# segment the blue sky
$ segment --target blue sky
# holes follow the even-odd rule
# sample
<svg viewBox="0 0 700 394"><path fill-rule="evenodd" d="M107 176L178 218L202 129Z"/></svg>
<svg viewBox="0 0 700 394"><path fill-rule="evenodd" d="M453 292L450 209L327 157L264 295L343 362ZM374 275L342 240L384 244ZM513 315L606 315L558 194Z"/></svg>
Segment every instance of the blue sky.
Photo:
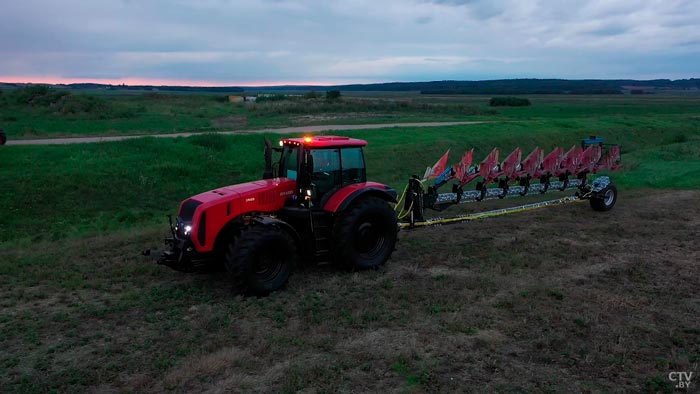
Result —
<svg viewBox="0 0 700 394"><path fill-rule="evenodd" d="M533 77L542 78L630 78L639 79L700 77L700 5L695 1L667 0L541 1L513 0L383 0L333 1L309 0L63 0L59 1L3 0L0 15L0 81L75 82L79 81L213 85L305 84L310 83L327 84L395 81L466 80Z"/></svg>

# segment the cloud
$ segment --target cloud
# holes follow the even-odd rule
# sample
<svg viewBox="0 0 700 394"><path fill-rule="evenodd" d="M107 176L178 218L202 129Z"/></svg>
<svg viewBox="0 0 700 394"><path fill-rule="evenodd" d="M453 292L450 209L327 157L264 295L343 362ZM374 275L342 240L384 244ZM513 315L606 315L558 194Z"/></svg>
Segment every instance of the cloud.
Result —
<svg viewBox="0 0 700 394"><path fill-rule="evenodd" d="M698 77L693 66L700 61L700 8L691 0L588 0L579 2L495 0L403 0L330 2L318 0L102 0L65 0L58 2L35 0L8 0L0 16L0 79L14 76L102 78L140 78L241 83L248 81L376 81L529 77L633 77L662 74Z"/></svg>

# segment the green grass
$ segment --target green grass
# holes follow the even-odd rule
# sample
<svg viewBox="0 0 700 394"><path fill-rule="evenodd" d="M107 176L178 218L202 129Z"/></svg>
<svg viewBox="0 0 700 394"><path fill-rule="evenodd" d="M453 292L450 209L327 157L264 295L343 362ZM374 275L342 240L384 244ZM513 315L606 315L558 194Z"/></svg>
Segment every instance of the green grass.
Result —
<svg viewBox="0 0 700 394"><path fill-rule="evenodd" d="M166 231L164 214L175 212L181 199L215 187L259 178L263 168L262 135L209 135L172 139L149 138L101 144L0 147L0 386L3 392L34 393L71 392L409 392L619 392L671 392L667 370L690 371L697 367L700 332L697 321L698 270L694 240L699 216L696 191L669 192L649 189L700 189L700 107L690 98L620 101L611 99L540 97L527 109L509 108L497 116L513 122L434 128L402 128L338 133L367 139L368 177L401 188L412 173L421 173L450 147L454 162L466 148L475 148L478 160L496 145L505 153L518 145L525 150L575 144L590 133L622 145L624 169L611 175L623 193L616 209L602 216L585 207L563 207L505 218L401 232L399 246L388 264L375 272L349 273L328 266L301 268L285 290L264 298L235 298L224 275L185 275L145 262L138 251L157 245ZM204 95L192 95L188 100L202 100L203 110L216 112L219 104ZM484 97L460 97L460 105L472 105ZM97 118L73 120L78 124L109 122Z"/></svg>
<svg viewBox="0 0 700 394"><path fill-rule="evenodd" d="M165 214L175 212L180 201L189 196L224 185L259 179L263 168L262 135L202 135L189 138L161 139L149 138L110 143L46 146L4 147L0 153L3 187L0 191L0 205L7 207L0 219L0 241L21 240L28 242L78 235L109 232L118 229L162 222ZM700 188L700 122L688 117L683 121L665 118L636 120L633 125L619 124L616 119L600 119L545 120L429 128L398 128L342 133L370 141L367 149L368 177L401 189L410 175L421 173L448 149L452 149L452 162L467 148L475 148L477 158L483 157L495 146L505 153L518 146L527 151L537 146L548 149L558 145L567 146L578 143L580 138L594 132L605 137L607 142L622 144L624 169L613 176L621 188ZM274 140L280 135L266 135Z"/></svg>

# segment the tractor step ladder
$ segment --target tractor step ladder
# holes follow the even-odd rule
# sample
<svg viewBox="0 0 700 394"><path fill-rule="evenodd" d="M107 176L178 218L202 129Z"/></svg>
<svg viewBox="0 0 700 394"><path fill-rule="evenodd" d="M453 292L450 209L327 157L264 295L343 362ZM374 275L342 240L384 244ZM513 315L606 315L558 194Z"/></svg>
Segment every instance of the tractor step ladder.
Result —
<svg viewBox="0 0 700 394"><path fill-rule="evenodd" d="M322 211L311 211L311 229L313 233L314 243L314 254L318 261L324 261L330 258L331 241L330 237L331 223L332 217L328 212Z"/></svg>

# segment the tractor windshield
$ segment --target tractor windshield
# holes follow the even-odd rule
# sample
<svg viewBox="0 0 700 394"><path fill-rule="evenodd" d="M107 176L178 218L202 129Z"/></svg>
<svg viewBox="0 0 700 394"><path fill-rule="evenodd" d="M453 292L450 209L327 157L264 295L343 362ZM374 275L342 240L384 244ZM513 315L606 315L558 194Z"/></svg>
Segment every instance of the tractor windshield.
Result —
<svg viewBox="0 0 700 394"><path fill-rule="evenodd" d="M298 172L299 146L288 146L290 145L284 147L284 148L280 162L280 167L279 176L288 178L296 180Z"/></svg>

